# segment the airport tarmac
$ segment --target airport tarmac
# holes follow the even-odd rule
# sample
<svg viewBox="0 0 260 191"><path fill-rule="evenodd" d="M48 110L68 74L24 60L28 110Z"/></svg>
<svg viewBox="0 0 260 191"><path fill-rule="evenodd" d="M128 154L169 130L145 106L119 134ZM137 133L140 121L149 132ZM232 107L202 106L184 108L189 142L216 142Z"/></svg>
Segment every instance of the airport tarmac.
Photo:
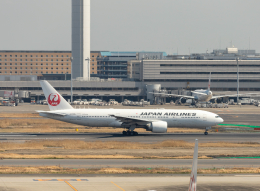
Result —
<svg viewBox="0 0 260 191"><path fill-rule="evenodd" d="M125 168L123 167L132 168L136 167L141 168L182 168L182 167L186 168L190 168L192 163L192 159L4 159L0 161L0 165L7 166L17 166L21 167L32 166L57 166L67 168L88 168L86 169L95 168ZM237 168L244 167L251 168L249 167L256 168L260 168L259 159L247 158L234 158L230 159L221 158L217 159L198 159L198 169L205 168L211 168L209 169L218 168Z"/></svg>
<svg viewBox="0 0 260 191"><path fill-rule="evenodd" d="M70 139L86 141L118 141L131 142L150 143L154 143L163 141L168 140L181 140L189 142L194 142L195 139L199 139L199 142L203 143L208 142L237 142L235 143L244 142L255 142L260 143L260 131L249 133L219 133L211 132L207 135L200 133L164 133L160 134L152 133L141 133L137 136L125 136L120 133L0 133L0 142L6 141L17 142L21 142L29 140L59 140Z"/></svg>
<svg viewBox="0 0 260 191"><path fill-rule="evenodd" d="M0 180L0 191L26 191L31 190L44 191L48 190L63 191L87 191L85 190L105 191L169 191L176 190L181 191L188 190L190 177L187 175L183 175L144 176L136 175L124 176L120 175L106 176L101 176L97 177L93 176L45 176L33 175L27 176L19 175L21 176L11 175L12 176L1 175ZM218 176L204 175L199 175L197 179L197 190L204 191L227 191L225 190L234 191L260 191L260 175L222 175Z"/></svg>

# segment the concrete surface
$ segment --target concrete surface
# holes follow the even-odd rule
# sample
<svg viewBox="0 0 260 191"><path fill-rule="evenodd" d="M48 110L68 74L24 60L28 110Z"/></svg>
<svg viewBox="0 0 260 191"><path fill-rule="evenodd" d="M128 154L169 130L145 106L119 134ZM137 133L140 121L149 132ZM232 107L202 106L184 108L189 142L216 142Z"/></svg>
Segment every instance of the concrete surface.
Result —
<svg viewBox="0 0 260 191"><path fill-rule="evenodd" d="M163 191L169 191L176 190L181 191L188 190L189 184L189 176L161 176L157 177L151 176L136 176L122 177L118 176L96 177L66 177L60 177L32 176L30 177L0 176L0 191L35 191L33 190L41 191L51 190L60 191L95 191L133 191L146 191L150 190ZM198 176L197 183L197 190L204 191L252 191L256 191L260 190L260 175L239 175L217 176L205 175L207 176Z"/></svg>

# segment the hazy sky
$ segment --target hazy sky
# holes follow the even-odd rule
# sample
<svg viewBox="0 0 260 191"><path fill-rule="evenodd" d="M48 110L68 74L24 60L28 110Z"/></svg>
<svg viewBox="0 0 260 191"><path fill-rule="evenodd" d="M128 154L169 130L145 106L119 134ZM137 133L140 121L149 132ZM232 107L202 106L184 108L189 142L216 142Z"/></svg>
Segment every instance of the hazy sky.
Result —
<svg viewBox="0 0 260 191"><path fill-rule="evenodd" d="M240 49L249 49L249 43L251 48L260 53L260 24L259 20L260 16L260 0L146 0L91 0L91 50L130 51L165 51L168 53L176 53L178 49L178 54L199 53L221 48L224 49L232 44ZM71 0L0 0L0 50L71 50Z"/></svg>

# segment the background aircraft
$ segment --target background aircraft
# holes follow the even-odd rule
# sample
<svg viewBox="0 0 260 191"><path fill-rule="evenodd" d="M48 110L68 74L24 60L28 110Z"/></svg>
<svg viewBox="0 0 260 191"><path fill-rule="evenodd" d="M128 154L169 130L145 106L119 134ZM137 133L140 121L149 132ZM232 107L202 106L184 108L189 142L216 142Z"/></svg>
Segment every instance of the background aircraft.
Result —
<svg viewBox="0 0 260 191"><path fill-rule="evenodd" d="M219 98L228 97L233 97L239 95L248 95L246 94L235 94L229 95L213 96L213 94L211 90L210 91L211 78L211 74L210 72L209 78L208 89L198 89L190 92L193 94L191 96L181 95L174 94L156 93L152 93L156 96L157 95L165 95L171 97L179 97L182 104L186 102L186 99L192 99L192 103L194 104L198 102L207 102L213 99L215 100Z"/></svg>

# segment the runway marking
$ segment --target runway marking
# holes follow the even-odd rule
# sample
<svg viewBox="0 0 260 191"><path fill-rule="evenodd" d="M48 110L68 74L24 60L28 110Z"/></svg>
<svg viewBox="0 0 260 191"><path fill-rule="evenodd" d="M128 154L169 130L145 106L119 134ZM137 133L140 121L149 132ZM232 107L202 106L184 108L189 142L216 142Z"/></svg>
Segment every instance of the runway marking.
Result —
<svg viewBox="0 0 260 191"><path fill-rule="evenodd" d="M260 175L236 175L234 176L243 177L260 177Z"/></svg>
<svg viewBox="0 0 260 191"><path fill-rule="evenodd" d="M36 135L0 135L2 137L11 137L20 136L18 137L22 136L24 137L27 136L38 136Z"/></svg>
<svg viewBox="0 0 260 191"><path fill-rule="evenodd" d="M33 181L88 181L88 179L33 179Z"/></svg>
<svg viewBox="0 0 260 191"><path fill-rule="evenodd" d="M69 182L65 181L64 182L70 186L74 191L77 191L76 188L73 187Z"/></svg>
<svg viewBox="0 0 260 191"><path fill-rule="evenodd" d="M113 184L123 191L125 191L125 190L118 186L118 185L111 181L112 185Z"/></svg>

